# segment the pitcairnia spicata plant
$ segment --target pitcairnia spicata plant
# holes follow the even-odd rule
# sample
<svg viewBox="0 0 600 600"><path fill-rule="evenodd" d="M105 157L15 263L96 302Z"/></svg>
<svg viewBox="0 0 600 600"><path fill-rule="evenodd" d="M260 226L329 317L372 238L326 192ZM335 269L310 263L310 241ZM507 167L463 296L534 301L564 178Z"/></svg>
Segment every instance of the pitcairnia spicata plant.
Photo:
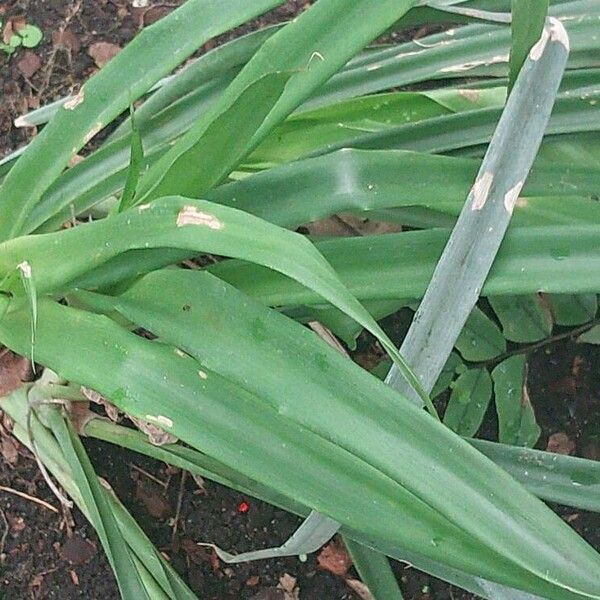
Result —
<svg viewBox="0 0 600 600"><path fill-rule="evenodd" d="M0 343L38 363L40 378L1 400L1 410L12 419L14 435L31 448L64 502L75 502L97 530L124 598L195 598L187 586L150 542L105 482L98 479L79 436L89 436L135 450L307 517L296 533L279 547L236 556L206 539L228 563L312 552L340 530L361 576L377 600L402 598L386 557L407 561L424 571L486 598L600 599L600 555L542 502L548 500L600 511L600 467L596 462L532 449L541 433L526 391L526 358L507 354L507 343L535 342L550 336L554 325L593 327L600 288L600 137L599 4L594 0L543 1L505 0L318 0L291 23L265 28L220 46L176 70L206 41L283 3L279 0L233 1L190 0L143 32L74 95L18 119L18 125L46 124L29 146L0 162ZM408 226L401 233L321 239L296 233L296 227L341 213ZM390 373L364 371L315 332L353 348L362 329L374 336L389 357ZM376 321L405 307L417 312L399 351ZM406 43L371 45L386 31L432 25L440 32ZM91 401L125 412L138 427L127 427L73 406ZM475 439L493 395L498 415L499 443ZM95 151L68 169L70 158L120 116L121 120ZM451 386L447 408L439 417L433 400ZM204 268L189 260L208 254L223 258Z"/></svg>

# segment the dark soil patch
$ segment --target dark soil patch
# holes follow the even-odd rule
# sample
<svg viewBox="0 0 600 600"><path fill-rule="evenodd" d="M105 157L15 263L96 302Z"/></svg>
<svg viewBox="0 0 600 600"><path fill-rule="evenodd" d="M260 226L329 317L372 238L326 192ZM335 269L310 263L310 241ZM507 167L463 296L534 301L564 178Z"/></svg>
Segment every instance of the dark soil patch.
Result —
<svg viewBox="0 0 600 600"><path fill-rule="evenodd" d="M86 439L86 444L98 473L107 479L156 545L201 598L221 600L246 598L257 600L281 599L282 593L276 587L286 573L296 578L302 600L327 600L358 599L342 579L320 568L313 554L305 562L292 558L228 566L215 559L215 554L196 545L198 541L215 542L236 552L283 543L299 524L297 517L208 481L203 489L190 477L176 469L104 443ZM141 27L163 16L181 1L151 2L149 9L132 9L130 0L84 0L80 3L61 0L9 0L0 7L3 22L15 15L26 15L28 21L44 29L44 42L32 51L41 65L32 73L24 73L24 50L19 50L10 61L0 53L0 88L3 100L0 110L0 157L26 142L36 130L15 128L12 121L22 113L72 92L98 68L88 52L92 45L101 41L123 47ZM70 517L8 492L0 490L0 599L19 600L30 598L62 599L81 598L109 600L119 598L116 584L94 530L76 509ZM545 448L549 435L563 431L576 445L576 455L597 459L600 455L600 348L581 346L567 340L532 353L530 363L531 397L544 432L539 446ZM20 446L12 464L0 460L0 485L58 506L58 502L47 487L29 453ZM408 600L467 599L471 596L397 562L394 567ZM556 506L559 513L594 546L600 547L600 516ZM310 2L295 0L258 20L252 28L291 18ZM208 49L223 40L207 43ZM251 29L247 25L237 33Z"/></svg>

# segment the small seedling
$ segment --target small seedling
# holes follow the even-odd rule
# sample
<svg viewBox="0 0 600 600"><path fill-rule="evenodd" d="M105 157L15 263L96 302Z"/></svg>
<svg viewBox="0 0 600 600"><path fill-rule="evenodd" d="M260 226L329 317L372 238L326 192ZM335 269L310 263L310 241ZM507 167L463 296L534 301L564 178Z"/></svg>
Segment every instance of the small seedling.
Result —
<svg viewBox="0 0 600 600"><path fill-rule="evenodd" d="M31 48L37 47L40 43L43 37L43 33L36 25L26 24L15 32L9 39L8 43L0 42L0 49L10 56L16 51L18 47ZM0 20L0 28L1 30L3 25Z"/></svg>

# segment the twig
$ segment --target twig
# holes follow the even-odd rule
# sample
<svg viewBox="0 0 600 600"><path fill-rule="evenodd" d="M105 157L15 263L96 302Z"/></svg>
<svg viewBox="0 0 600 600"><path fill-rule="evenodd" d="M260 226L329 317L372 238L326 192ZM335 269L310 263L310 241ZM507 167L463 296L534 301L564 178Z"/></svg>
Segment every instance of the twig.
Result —
<svg viewBox="0 0 600 600"><path fill-rule="evenodd" d="M61 46L57 44L52 50L50 54L45 68L41 85L39 86L38 97L40 97L45 92L49 85L54 69L57 53L60 47ZM56 29L59 36L63 34L72 19L80 11L82 0L77 0L71 4L65 17L61 25Z"/></svg>
<svg viewBox="0 0 600 600"><path fill-rule="evenodd" d="M0 492L4 492L12 494L17 496L21 498L35 503L53 512L58 514L59 510L55 507L49 503L43 500L6 486L0 486Z"/></svg>
<svg viewBox="0 0 600 600"><path fill-rule="evenodd" d="M2 535L0 538L0 563L2 562L4 551L5 544L10 528L8 520L3 510L0 508L0 514L4 523L4 530Z"/></svg>
<svg viewBox="0 0 600 600"><path fill-rule="evenodd" d="M138 466L133 463L129 463L129 467L137 471L142 474L149 479L153 481L165 489L168 487L168 483L165 482Z"/></svg>
<svg viewBox="0 0 600 600"><path fill-rule="evenodd" d="M187 471L183 470L182 469L181 474L180 483L177 502L175 515L172 529L171 544L173 548L175 539L177 533L182 504L183 496L187 474Z"/></svg>
<svg viewBox="0 0 600 600"><path fill-rule="evenodd" d="M578 327L562 333L554 335L532 344L518 348L514 350L506 352L492 359L477 364L481 366L487 367L498 364L507 358L521 354L528 354L542 348L562 340L570 338L579 335L600 324L600 318L596 319Z"/></svg>

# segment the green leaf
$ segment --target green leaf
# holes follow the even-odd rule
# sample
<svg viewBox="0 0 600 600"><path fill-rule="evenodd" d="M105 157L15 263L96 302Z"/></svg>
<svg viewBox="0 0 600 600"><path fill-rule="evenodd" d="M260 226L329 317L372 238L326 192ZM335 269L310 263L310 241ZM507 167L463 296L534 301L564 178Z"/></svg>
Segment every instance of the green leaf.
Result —
<svg viewBox="0 0 600 600"><path fill-rule="evenodd" d="M497 325L482 311L476 306L471 313L467 321L456 342L455 346L465 360L475 362L488 360L492 359L506 351L506 341Z"/></svg>
<svg viewBox="0 0 600 600"><path fill-rule="evenodd" d="M346 547L352 559L353 564L359 575L362 581L368 588L372 596L373 600L402 600L403 597L395 576L391 568L389 561L385 555L376 553L362 545L357 543L350 539L343 539Z"/></svg>
<svg viewBox="0 0 600 600"><path fill-rule="evenodd" d="M528 55L542 34L548 10L549 0L512 0L512 21L511 28L512 40L510 58L509 91L513 87L519 73Z"/></svg>
<svg viewBox="0 0 600 600"><path fill-rule="evenodd" d="M208 182L192 177L192 184L186 184L178 174L185 165L183 158L187 152L191 152L203 134L216 126L216 119L234 108L246 91L273 72L285 72L290 74L289 83L280 98L274 103L264 102L263 109L268 108L267 114L259 112L257 121L262 121L250 140L241 135L238 150L239 159L252 150L278 124L282 121L351 58L407 11L417 0L363 0L358 4L352 0L322 0L268 39L229 86L214 106L196 122L192 129L186 134L152 167L143 181L139 193L142 200L155 198L161 195L182 193L198 197L212 185ZM220 145L225 142L220 139L216 149L217 155L213 168L222 178L234 165L218 160ZM350 31L341 44L334 32ZM202 160L210 160L209 152ZM367 12L370 19L363 19Z"/></svg>
<svg viewBox="0 0 600 600"><path fill-rule="evenodd" d="M597 345L600 345L600 325L597 325L592 328L578 337L577 341L581 343L585 343Z"/></svg>
<svg viewBox="0 0 600 600"><path fill-rule="evenodd" d="M188 131L170 151L166 153L142 179L137 192L137 203L175 193L198 198L207 190L221 182L247 153L253 137L284 91L285 87L293 73L289 72L272 72L254 81L236 97L232 103L219 113L211 115L213 120L202 119Z"/></svg>
<svg viewBox="0 0 600 600"><path fill-rule="evenodd" d="M268 38L286 24L269 25L264 28L233 39L210 50L196 59L189 61L183 69L157 83L157 89L136 110L136 120L141 129L159 113L166 109L173 109L175 103L182 103L193 100L196 115L200 114L213 98L214 94L225 88ZM127 119L109 136L111 141L129 133L130 126ZM172 117L173 110L168 111Z"/></svg>
<svg viewBox="0 0 600 600"><path fill-rule="evenodd" d="M7 44L1 43L0 44L0 49L4 51L8 56L12 55L16 50L17 49Z"/></svg>
<svg viewBox="0 0 600 600"><path fill-rule="evenodd" d="M459 374L464 373L467 368L459 356L456 352L452 352L449 357L437 380L431 393L431 397L435 398L443 392L447 390L458 373ZM389 371L390 363L387 370Z"/></svg>
<svg viewBox="0 0 600 600"><path fill-rule="evenodd" d="M335 145L339 147L351 146L354 140L364 135L384 132L392 127L419 122L446 115L479 108L503 106L505 98L505 88L500 88L474 93L470 95L474 100L465 99L464 94L469 92L457 90L437 90L421 92L395 92L357 98L293 115L275 129L252 155L249 160L258 163L277 163L290 161L307 154L311 148L325 148ZM306 139L306 132L310 132L310 140Z"/></svg>
<svg viewBox="0 0 600 600"><path fill-rule="evenodd" d="M505 445L482 440L470 440L470 443L504 469L535 495L549 501L600 513L600 462L586 459L515 446Z"/></svg>
<svg viewBox="0 0 600 600"><path fill-rule="evenodd" d="M549 307L545 300L539 295L515 296L508 295L506 296L490 296L488 300L501 323L504 336L510 341L523 343L541 340L551 334L553 325L552 315Z"/></svg>
<svg viewBox="0 0 600 600"><path fill-rule="evenodd" d="M451 386L452 392L443 420L445 424L458 434L469 437L474 437L481 425L492 395L492 382L486 368L466 370Z"/></svg>
<svg viewBox="0 0 600 600"><path fill-rule="evenodd" d="M115 574L123 600L150 599L147 589L143 583L131 553L119 529L114 515L96 474L79 437L74 431L71 424L64 419L54 408L49 408L45 413L45 417L49 422L72 473L73 480L80 491L82 499L91 516Z"/></svg>
<svg viewBox="0 0 600 600"><path fill-rule="evenodd" d="M346 149L317 158L295 162L261 172L239 181L208 191L204 198L237 207L276 223L290 227L346 210L370 210L401 206L419 205L446 210L458 214L478 169L478 160L457 158L404 151L366 151ZM124 163L128 157L124 140L107 147L65 172L47 192L33 211L25 229L31 232L53 216L52 221L44 226L45 232L68 219L70 204L78 214L119 191L125 179ZM594 194L600 169L554 162L550 165L534 166L523 192L529 201L517 209L516 219L524 212L541 212L540 217L547 219L561 210L565 211L575 202L574 197L566 201L560 196L590 196ZM144 140L148 161L155 161L165 148L154 143L155 137L147 134ZM598 204L590 200L594 213L576 206L571 217L598 218ZM345 177L345 186L338 186L341 177ZM549 199L560 198L548 207ZM165 130L173 124L166 119ZM532 196L543 197L535 203ZM445 194L440 195L441 185Z"/></svg>
<svg viewBox="0 0 600 600"><path fill-rule="evenodd" d="M39 45L42 40L43 36L42 32L36 25L27 24L18 30L18 34L22 39L22 45L27 48L33 48Z"/></svg>
<svg viewBox="0 0 600 600"><path fill-rule="evenodd" d="M13 33L8 41L8 47L12 49L13 51L17 49L23 42L23 38L17 34Z"/></svg>
<svg viewBox="0 0 600 600"><path fill-rule="evenodd" d="M536 421L534 412L530 400L527 387L527 375L526 360L523 355L516 355L505 360L492 371L496 408L498 416L499 430L499 442L519 446L533 447L538 440L541 430Z"/></svg>
<svg viewBox="0 0 600 600"><path fill-rule="evenodd" d="M0 246L0 275L11 273L26 257L36 275L36 285L38 293L69 289L73 280L109 260L131 250L147 248L179 248L241 258L282 272L321 294L324 299L353 318L377 338L401 370L432 414L436 414L430 400L405 364L395 346L367 311L346 289L333 270L307 238L276 226L244 212L209 202L178 197L166 197L94 223L47 235L27 236L10 240ZM51 255L46 251L49 246L53 249Z"/></svg>
<svg viewBox="0 0 600 600"><path fill-rule="evenodd" d="M510 474L532 493L546 500L577 508L600 512L600 462L591 460L471 438L466 440ZM296 514L306 516L305 509L292 499L284 498L273 491L248 480L244 475L228 469L207 456L180 444L157 446L150 443L145 435L138 431L119 426L103 419L99 418L87 421L84 434L125 447L215 481L251 496L256 497ZM9 410L8 415L15 414Z"/></svg>
<svg viewBox="0 0 600 600"><path fill-rule="evenodd" d="M597 294L581 294L577 295L561 294L548 295L554 320L558 325L567 326L574 326L589 322L595 317L598 307Z"/></svg>
<svg viewBox="0 0 600 600"><path fill-rule="evenodd" d="M132 130L131 135L130 161L124 188L119 205L119 212L130 208L133 204L136 189L142 170L144 162L144 153L141 135L134 116L133 106L130 106L130 121Z"/></svg>
<svg viewBox="0 0 600 600"><path fill-rule="evenodd" d="M25 384L8 397L2 399L2 408L14 422L13 433L22 443L31 449L31 433L35 441L37 452L47 468L76 503L95 528L99 529L101 541L106 540L103 536L104 527L92 505L88 504L89 497L77 484L69 463L72 457L67 459L56 439L40 421L38 412L45 413L45 422L55 420L56 416L48 413L48 406L36 404L36 395L40 392L44 398L44 387L48 381L56 381L56 376L46 371L34 385ZM144 583L155 595L149 594L151 598L162 597L162 592L156 595L156 584L173 600L194 599L195 597L164 558L152 545L150 541L124 507L110 491L101 486L98 490L104 494L117 521L122 536L135 558L134 564ZM36 405L36 409L29 415L29 401ZM151 573L156 583L149 584L148 579ZM135 574L123 574L127 577L135 578ZM111 547L107 547L107 553L112 556ZM132 431L123 428L124 432ZM125 559L122 564L128 564Z"/></svg>
<svg viewBox="0 0 600 600"><path fill-rule="evenodd" d="M179 64L209 39L279 4L283 0L260 0L249 3L245 0L233 0L224 13L221 5L209 0L190 0L150 27L145 29L105 67L84 84L78 94L70 99L29 146L6 177L0 190L0 211L3 216L0 226L0 241L20 234L28 215L46 189L66 167L72 155L84 146L90 136L109 123L132 103L151 88L153 84ZM187 31L195 33L182 35L182 23Z"/></svg>
<svg viewBox="0 0 600 600"><path fill-rule="evenodd" d="M30 320L31 324L30 328L31 334L31 346L30 355L34 370L35 368L35 355L34 357L37 323L37 294L34 277L31 267L27 261L24 261L17 266L20 278L26 297L30 313Z"/></svg>
<svg viewBox="0 0 600 600"><path fill-rule="evenodd" d="M393 126L380 131L352 135L338 143L321 144L320 137L312 138L308 131L304 146L293 156L288 156L289 159L320 155L346 147L369 149L401 149L434 153L464 152L470 148L479 153L490 141L501 114L501 109L489 108L427 119L415 123ZM545 133L547 137L571 133L584 133L600 129L600 114L596 107L600 92L590 91L585 103L569 94L559 97ZM261 156L275 162L276 155Z"/></svg>
<svg viewBox="0 0 600 600"><path fill-rule="evenodd" d="M279 391L278 408L254 396L191 358L175 354L175 347L145 340L100 317L43 300L40 304L38 357L71 379L92 387L135 416L165 416L160 421L180 439L247 474L252 479L269 484L353 529L351 522L373 541L379 550L402 558L402 552L389 547L400 539L422 555L459 565L461 569L558 600L579 596L546 581L542 561L551 560L554 582L566 579L571 590L581 582L594 594L597 583L591 576L598 558L585 558L589 551L579 541L568 549L574 562L564 566L564 552L573 533L565 524L474 451L469 451L453 433L374 379L307 331L336 367L323 372L336 386L335 396L325 406L323 397L303 396L302 403L281 392L281 379L272 381ZM174 291L189 299L200 297L181 286L157 285L148 280L153 300L160 289L174 314L183 318L175 331L173 320L165 321L162 306L157 315L167 335L186 336L190 344L202 344L206 338L197 334L202 324L224 333L216 319L199 318L197 310L183 311ZM26 348L27 337L23 335L24 314L16 312L1 322L0 337L12 347ZM215 281L214 304L208 305L206 291L196 308L221 317L225 315L223 285ZM243 305L233 296L234 312L228 315L225 332L239 339L238 332L231 329L233 316L240 316L239 327L246 328L253 323L240 315L240 307L258 311L259 305ZM467 561L460 560L463 551L449 551L447 544L457 536L466 527L465 550L472 547ZM441 514L450 516L453 524L443 535L421 528L432 518L442 527ZM503 557L488 555L481 544L471 545L468 540L491 540ZM492 504L503 519L473 518L483 507ZM188 277L190 282L200 282L195 271L166 271L162 277ZM340 368L363 383L349 385L339 388ZM223 367L240 374L230 356L214 354ZM530 564L537 576L509 567L518 558L520 564ZM84 348L94 348L94 362L76 360ZM297 368L298 377L310 384L295 356L286 359ZM287 320L286 337L303 344L302 333L291 331ZM244 453L230 438L244 430ZM409 471L396 460L398 455L409 456L413 467ZM414 501L425 492L433 508ZM381 478L373 468L362 462L379 465L387 473ZM435 477L424 480L421 473L434 467ZM176 401L165 403L173 389L177 389ZM313 352L302 352L308 361L318 359ZM530 536L522 536L522 527L533 528ZM267 335L263 342L267 348L273 336ZM272 364L260 373L273 374ZM330 496L331 485L336 485L335 499ZM362 389L367 383L377 388L371 391ZM269 355L287 357L276 349ZM246 356L235 346L235 357ZM560 557L555 553L556 543L561 545ZM454 489L460 473L461 489ZM402 521L395 518L401 505ZM382 423L391 435L382 435ZM298 465L308 465L310 470L298 469ZM391 483L400 476L402 485ZM195 327L188 326L193 314ZM198 377L201 369L208 377Z"/></svg>
<svg viewBox="0 0 600 600"><path fill-rule="evenodd" d="M600 287L600 254L597 241L600 234L600 225L583 225L509 229L482 291L483 296L493 296L536 293L540 291L555 293L596 293ZM315 245L353 294L362 301L404 298L422 298L450 232L442 230L426 230L366 237L342 238L320 242ZM263 303L274 306L320 305L323 299L318 294L278 273L258 266L232 260L209 266L211 271ZM190 256L187 250L158 249L143 249L115 258L73 283L89 290L109 287L155 269L184 260Z"/></svg>
<svg viewBox="0 0 600 600"><path fill-rule="evenodd" d="M331 539L340 528L340 523L316 511L312 511L309 515L288 540L278 547L263 549L236 554L231 554L223 550L214 544L202 544L212 547L220 559L229 564L236 564L250 561L280 557L295 556L315 552Z"/></svg>

